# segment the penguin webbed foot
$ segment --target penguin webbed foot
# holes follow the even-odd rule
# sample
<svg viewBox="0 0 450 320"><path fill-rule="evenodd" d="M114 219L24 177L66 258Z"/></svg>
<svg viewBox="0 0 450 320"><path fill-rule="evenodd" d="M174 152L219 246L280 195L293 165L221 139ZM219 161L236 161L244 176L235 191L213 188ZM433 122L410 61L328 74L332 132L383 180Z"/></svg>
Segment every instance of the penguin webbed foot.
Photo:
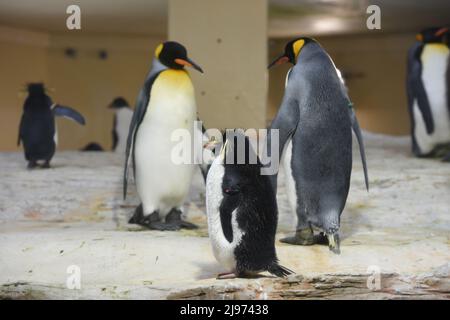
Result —
<svg viewBox="0 0 450 320"><path fill-rule="evenodd" d="M222 280L233 279L237 278L236 274L233 272L226 272L224 273L219 273L216 278L218 280Z"/></svg>
<svg viewBox="0 0 450 320"><path fill-rule="evenodd" d="M33 169L37 167L38 165L36 161L32 160L28 162L27 169Z"/></svg>
<svg viewBox="0 0 450 320"><path fill-rule="evenodd" d="M160 221L159 214L158 210L153 212L150 215L144 216L142 202L135 210L133 216L129 219L128 223L132 224L136 224L147 228L153 230L161 230L159 231L173 230L173 228L171 228L164 223Z"/></svg>
<svg viewBox="0 0 450 320"><path fill-rule="evenodd" d="M287 237L280 239L280 242L289 244L294 245L311 245L315 244L314 236L312 228L305 228L307 229L303 229L297 230L295 235L290 237Z"/></svg>
<svg viewBox="0 0 450 320"><path fill-rule="evenodd" d="M175 228L174 230L185 229L190 229L190 230L199 228L198 227L198 226L192 223L185 221L181 219L181 214L182 214L181 210L173 208L166 217L165 223L169 226Z"/></svg>
<svg viewBox="0 0 450 320"><path fill-rule="evenodd" d="M50 167L50 161L48 160L49 161L45 161L44 164L40 167L44 169L49 169Z"/></svg>

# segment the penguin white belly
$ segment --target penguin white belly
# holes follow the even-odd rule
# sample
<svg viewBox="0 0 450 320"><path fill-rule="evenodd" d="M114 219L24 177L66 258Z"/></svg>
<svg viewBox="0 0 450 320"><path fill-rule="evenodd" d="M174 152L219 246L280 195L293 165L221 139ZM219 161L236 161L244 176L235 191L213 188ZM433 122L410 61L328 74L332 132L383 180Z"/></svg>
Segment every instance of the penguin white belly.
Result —
<svg viewBox="0 0 450 320"><path fill-rule="evenodd" d="M434 124L434 132L430 135L427 134L425 124L418 106L417 101L414 101L413 109L413 113L415 125L415 134L416 140L422 152L427 153L431 152L436 145L444 143L450 142L450 123L447 103L446 80L446 73L449 55L449 50L446 45L436 44L429 44L424 47L421 57L422 63L422 79L430 106L431 111Z"/></svg>
<svg viewBox="0 0 450 320"><path fill-rule="evenodd" d="M230 243L225 237L222 228L219 209L223 198L222 191L222 183L224 175L224 169L220 158L216 158L213 163L209 171L206 184L206 203L208 222L208 231L214 255L217 261L229 272L234 272L236 268L235 248L239 245L243 234L241 230L239 229L236 218L236 210L233 211L232 216L232 223L233 241Z"/></svg>
<svg viewBox="0 0 450 320"><path fill-rule="evenodd" d="M292 139L290 139L287 144L283 153L282 160L285 176L285 183L288 200L289 204L294 215L296 216L297 206L297 192L292 170L291 166L292 152Z"/></svg>
<svg viewBox="0 0 450 320"><path fill-rule="evenodd" d="M172 151L177 142L171 141L171 136L175 129L186 129L193 136L193 123L196 118L196 106L193 88L189 76L185 71L168 70L162 72L155 81L151 90L151 97L143 120L137 130L134 149L136 170L136 186L143 205L144 215L151 214L154 210L159 210L160 217L164 218L173 206L180 209L189 189L194 168L193 164L176 164L172 158Z"/></svg>
<svg viewBox="0 0 450 320"><path fill-rule="evenodd" d="M118 153L124 154L126 149L127 140L128 132L131 120L133 115L133 111L129 108L120 108L116 113L116 127L115 129L117 134L118 140L116 148L114 151Z"/></svg>

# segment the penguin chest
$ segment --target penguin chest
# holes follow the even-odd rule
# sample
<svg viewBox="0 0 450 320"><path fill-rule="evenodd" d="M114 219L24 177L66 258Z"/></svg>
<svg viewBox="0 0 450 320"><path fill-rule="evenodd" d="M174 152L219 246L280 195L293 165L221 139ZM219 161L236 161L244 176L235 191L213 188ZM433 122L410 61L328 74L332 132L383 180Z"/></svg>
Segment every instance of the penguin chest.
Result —
<svg viewBox="0 0 450 320"><path fill-rule="evenodd" d="M232 212L231 221L233 237L231 243L225 237L221 222L220 211L220 206L223 200L222 187L222 183L224 175L224 169L223 165L219 163L221 159L216 159L213 163L208 174L206 190L206 204L208 220L208 230L214 256L219 263L228 271L233 272L236 268L236 262L235 249L240 244L243 234L239 227L236 219L237 215L237 209Z"/></svg>
<svg viewBox="0 0 450 320"><path fill-rule="evenodd" d="M428 136L422 116L416 101L413 106L413 112L415 123L415 135L422 152L427 153L431 151L437 144L450 142L450 127L449 114L447 102L447 95L446 72L448 67L449 51L447 46L440 44L429 44L424 47L421 57L422 67L422 81L425 88L431 111L435 129L433 133Z"/></svg>
<svg viewBox="0 0 450 320"><path fill-rule="evenodd" d="M149 202L154 207L161 208L179 205L186 195L191 181L194 165L175 161L173 151L181 143L173 137L179 137L180 131L184 137L193 135L193 123L196 118L196 107L193 87L187 72L180 70L166 70L159 75L153 84L147 109L143 119L137 130L134 149L136 172L136 184L145 208ZM190 139L183 144L183 152L191 152Z"/></svg>

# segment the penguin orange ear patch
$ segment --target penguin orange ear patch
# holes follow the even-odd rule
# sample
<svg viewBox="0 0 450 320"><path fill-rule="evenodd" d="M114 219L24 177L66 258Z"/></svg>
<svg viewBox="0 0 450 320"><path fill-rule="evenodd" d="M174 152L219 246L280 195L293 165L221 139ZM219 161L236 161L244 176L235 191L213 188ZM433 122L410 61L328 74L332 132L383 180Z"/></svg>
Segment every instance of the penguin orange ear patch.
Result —
<svg viewBox="0 0 450 320"><path fill-rule="evenodd" d="M159 44L155 51L155 57L158 58L159 58L159 56L163 48L163 44L161 42L160 46Z"/></svg>
<svg viewBox="0 0 450 320"><path fill-rule="evenodd" d="M295 57L297 57L301 49L304 45L305 44L305 40L301 39L296 41L295 41L293 45L293 51L295 55Z"/></svg>

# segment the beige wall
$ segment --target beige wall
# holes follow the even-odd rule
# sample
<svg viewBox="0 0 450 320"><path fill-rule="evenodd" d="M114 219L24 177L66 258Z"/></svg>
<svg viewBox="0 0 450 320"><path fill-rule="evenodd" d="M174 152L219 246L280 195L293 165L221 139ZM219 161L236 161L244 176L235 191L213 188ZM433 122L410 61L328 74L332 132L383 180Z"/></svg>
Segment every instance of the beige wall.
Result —
<svg viewBox="0 0 450 320"><path fill-rule="evenodd" d="M26 82L39 81L47 81L48 77L47 63L48 59L47 54L48 37L46 34L13 29L5 27L0 27L0 126L2 134L0 134L0 150L17 150L18 125L20 120L22 109L22 104L26 94L24 90Z"/></svg>
<svg viewBox="0 0 450 320"><path fill-rule="evenodd" d="M361 126L368 131L398 135L409 134L409 117L407 111L407 107L405 87L406 57L408 48L414 41L414 34L386 34L376 35L364 34L366 35L322 37L317 39L332 57L339 69L350 76L347 81L350 96L355 105ZM270 72L269 85L269 97L268 118L272 119L280 103L284 90L284 81L288 66L275 68ZM270 59L280 53L287 39L271 40L270 53Z"/></svg>
<svg viewBox="0 0 450 320"><path fill-rule="evenodd" d="M0 31L0 90L2 98L0 102L0 124L4 134L0 135L0 150L20 150L16 146L18 125L26 92L18 93L28 82L43 81L49 89L49 94L55 102L73 107L78 110L85 116L87 123L85 128L71 121L61 118L57 120L59 137L58 149L78 149L92 141L98 142L106 149L111 148L112 112L106 108L115 96L123 95L134 108L135 99L149 69L153 55L154 48L164 39L160 38L103 36L87 36L68 33L51 35L3 27ZM77 49L77 56L74 60L65 56L63 50L68 47ZM108 51L108 59L100 60L97 53L101 49Z"/></svg>
<svg viewBox="0 0 450 320"><path fill-rule="evenodd" d="M56 89L53 94L54 100L73 107L81 111L88 121L85 127L64 119L58 121L58 128L62 149L76 149L92 141L98 142L105 148L109 149L112 143L111 136L113 113L106 107L115 96L124 96L133 108L135 100L151 64L154 49L163 39L133 38L126 38L107 36L98 37L92 36L70 36L64 35L51 35L51 46L49 50L49 84ZM64 50L68 46L76 48L78 52L76 59L69 59L63 54ZM104 48L108 53L108 58L104 60L99 59L98 52Z"/></svg>
<svg viewBox="0 0 450 320"><path fill-rule="evenodd" d="M264 127L266 119L267 91L267 0L189 0L169 0L169 38L185 44L191 57L203 67L205 74L201 75L194 71L190 72L193 79L196 92L199 114L207 127L227 128L238 127L244 128L253 127Z"/></svg>

